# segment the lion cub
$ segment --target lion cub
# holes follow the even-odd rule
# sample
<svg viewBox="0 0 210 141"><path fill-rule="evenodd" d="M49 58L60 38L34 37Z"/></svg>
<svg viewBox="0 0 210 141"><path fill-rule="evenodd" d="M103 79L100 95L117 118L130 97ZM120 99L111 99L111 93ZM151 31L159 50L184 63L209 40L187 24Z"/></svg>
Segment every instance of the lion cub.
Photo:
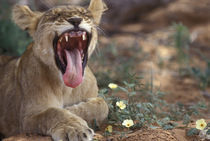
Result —
<svg viewBox="0 0 210 141"><path fill-rule="evenodd" d="M13 10L13 19L15 23L23 29L28 31L34 41L20 58L16 59L2 59L0 63L0 132L7 137L13 135L21 133L35 133L52 136L54 141L87 141L92 140L94 134L93 130L88 127L87 123L91 123L94 118L99 123L107 117L108 111L108 107L104 100L98 97L98 92L97 83L95 78L91 71L87 66L88 59L94 50L97 42L97 27L100 21L102 13L106 9L102 0L91 0L89 7L87 9L68 5L55 7L43 13L31 11L27 6L16 5Z"/></svg>

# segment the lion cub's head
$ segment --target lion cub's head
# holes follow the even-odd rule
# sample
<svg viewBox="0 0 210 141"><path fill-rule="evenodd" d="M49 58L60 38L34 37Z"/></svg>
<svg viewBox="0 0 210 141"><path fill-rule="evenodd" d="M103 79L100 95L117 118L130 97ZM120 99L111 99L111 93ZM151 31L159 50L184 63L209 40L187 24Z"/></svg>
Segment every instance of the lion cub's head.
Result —
<svg viewBox="0 0 210 141"><path fill-rule="evenodd" d="M43 13L30 11L29 7L25 6L16 5L13 10L13 19L17 25L24 30L27 30L34 40L34 44L33 49L35 56L41 59L41 61L53 68L59 70L62 75L63 80L66 85L74 88L78 86L82 81L83 76L85 67L87 63L88 58L92 53L96 45L97 41L97 30L96 28L100 21L103 12L105 8L105 6L102 0L91 0L89 7L87 9L82 7L77 7L69 5L55 7Z"/></svg>

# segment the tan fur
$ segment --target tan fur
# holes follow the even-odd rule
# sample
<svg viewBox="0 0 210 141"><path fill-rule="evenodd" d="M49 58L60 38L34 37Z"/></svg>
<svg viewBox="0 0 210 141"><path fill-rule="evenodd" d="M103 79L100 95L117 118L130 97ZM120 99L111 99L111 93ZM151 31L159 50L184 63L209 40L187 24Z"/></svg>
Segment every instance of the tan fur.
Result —
<svg viewBox="0 0 210 141"><path fill-rule="evenodd" d="M41 18L41 13L37 12L33 12L28 8L30 7L17 5L13 8L13 15L12 17L15 22L16 20L17 25L22 29L25 30L29 30L30 35L33 36L34 31L35 32L40 16Z"/></svg>
<svg viewBox="0 0 210 141"><path fill-rule="evenodd" d="M97 32L96 27L100 20L103 9L103 4L102 0L92 0L88 9L80 7L66 6L60 6L52 9L44 13L34 12L30 10L27 6L15 6L13 10L13 21L23 29L27 30L33 38L34 42L30 45L22 56L18 59L4 58L0 57L0 128L0 132L7 136L5 137L21 133L36 133L44 135L50 135L56 141L60 140L67 141L68 139L72 141L87 141L92 139L94 131L88 127L87 123L91 123L95 118L99 123L107 117L108 111L107 105L103 99L97 97L98 93L97 83L95 78L90 69L86 66L83 83L77 87L73 89L64 85L60 72L55 63L53 48L53 40L56 34L60 35L65 30L73 27L65 19L73 17L81 17L83 20L79 26L83 27L92 34L92 37L89 48L89 55L91 55L97 43ZM94 14L99 10L99 14ZM99 7L95 8L97 4Z"/></svg>
<svg viewBox="0 0 210 141"><path fill-rule="evenodd" d="M101 17L103 13L103 12L107 10L107 6L102 2L99 0L95 0L97 1L92 1L91 0L90 5L88 9L93 12L92 13L92 14L94 18L96 24L99 24L101 19Z"/></svg>

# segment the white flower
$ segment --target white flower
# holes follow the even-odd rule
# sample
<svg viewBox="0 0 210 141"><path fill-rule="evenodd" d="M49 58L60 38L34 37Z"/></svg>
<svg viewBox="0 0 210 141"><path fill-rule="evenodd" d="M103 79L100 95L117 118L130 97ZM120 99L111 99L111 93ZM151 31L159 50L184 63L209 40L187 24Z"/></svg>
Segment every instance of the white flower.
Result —
<svg viewBox="0 0 210 141"><path fill-rule="evenodd" d="M123 110L124 108L125 110L126 106L123 101L119 101L117 102L116 103L116 104L119 108Z"/></svg>
<svg viewBox="0 0 210 141"><path fill-rule="evenodd" d="M106 131L110 133L112 133L113 129L111 125L108 125L105 130Z"/></svg>
<svg viewBox="0 0 210 141"><path fill-rule="evenodd" d="M111 83L107 86L112 89L115 89L119 86L117 84Z"/></svg>
<svg viewBox="0 0 210 141"><path fill-rule="evenodd" d="M123 121L122 125L128 128L134 125L134 124L133 120L127 119Z"/></svg>
<svg viewBox="0 0 210 141"><path fill-rule="evenodd" d="M196 128L200 130L203 130L207 125L207 124L204 119L199 119L201 120L197 120L196 123Z"/></svg>

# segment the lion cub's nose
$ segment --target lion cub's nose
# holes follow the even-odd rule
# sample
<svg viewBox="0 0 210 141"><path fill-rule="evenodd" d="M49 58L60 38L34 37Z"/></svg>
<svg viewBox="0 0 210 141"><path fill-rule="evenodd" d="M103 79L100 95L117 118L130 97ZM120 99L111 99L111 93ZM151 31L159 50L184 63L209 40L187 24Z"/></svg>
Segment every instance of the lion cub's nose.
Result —
<svg viewBox="0 0 210 141"><path fill-rule="evenodd" d="M81 18L71 18L67 20L67 21L76 27L78 27L82 20Z"/></svg>

